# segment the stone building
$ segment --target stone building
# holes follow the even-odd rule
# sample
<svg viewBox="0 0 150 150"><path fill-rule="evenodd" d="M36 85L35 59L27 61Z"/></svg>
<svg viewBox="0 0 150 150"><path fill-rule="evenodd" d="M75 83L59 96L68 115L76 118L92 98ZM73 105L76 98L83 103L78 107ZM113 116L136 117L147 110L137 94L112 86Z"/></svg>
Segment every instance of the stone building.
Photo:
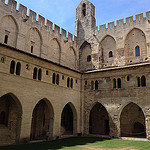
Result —
<svg viewBox="0 0 150 150"><path fill-rule="evenodd" d="M31 10L27 13L27 8L19 3L19 10L16 10L17 1L9 0L6 5L4 0L0 0L0 7L0 84L0 145L18 143L35 140L49 140L66 136L77 136L81 135L85 136L94 134L99 136L106 135L112 137L140 137L150 139L150 105L149 100L150 92L150 12L147 12L144 18L142 13L137 15L134 21L133 16L125 19L117 20L117 23L112 22L107 25L96 26L95 11L95 6L87 0L82 0L76 10L75 33L75 37L47 19L45 25L45 18L39 15L36 19L37 14Z"/></svg>

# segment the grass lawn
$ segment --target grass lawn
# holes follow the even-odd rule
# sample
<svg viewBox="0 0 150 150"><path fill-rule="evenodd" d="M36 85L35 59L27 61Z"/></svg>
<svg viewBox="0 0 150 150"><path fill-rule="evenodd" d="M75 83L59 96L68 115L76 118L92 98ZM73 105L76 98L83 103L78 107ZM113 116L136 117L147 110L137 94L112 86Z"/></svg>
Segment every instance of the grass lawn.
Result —
<svg viewBox="0 0 150 150"><path fill-rule="evenodd" d="M6 146L0 147L0 150L88 150L93 149L100 150L100 148L105 148L112 149L117 150L115 149L125 148L137 150L150 150L150 142L148 141L133 141L117 139L106 139L91 137L72 137L74 138L69 138L63 139L47 142L36 143L19 145Z"/></svg>

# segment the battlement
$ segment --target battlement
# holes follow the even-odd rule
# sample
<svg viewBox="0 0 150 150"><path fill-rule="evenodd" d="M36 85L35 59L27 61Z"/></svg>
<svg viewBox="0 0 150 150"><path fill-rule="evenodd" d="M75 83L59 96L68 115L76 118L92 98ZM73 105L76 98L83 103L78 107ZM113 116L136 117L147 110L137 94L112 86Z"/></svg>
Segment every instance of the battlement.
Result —
<svg viewBox="0 0 150 150"><path fill-rule="evenodd" d="M27 7L21 4L19 4L19 7L17 11L17 2L14 0L8 0L7 4L5 1L6 0L0 0L0 4L5 7L8 7L8 11L12 12L17 14L17 17L19 14L23 18L23 22L30 22L35 24L33 25L40 26L42 28L47 30L47 31L55 33L55 34L60 36L63 37L67 38L68 41L73 42L73 43L77 41L76 38L77 40L76 36L73 36L72 34L61 28L57 25L46 19L42 16L33 11L34 10L29 9L29 13L27 15Z"/></svg>
<svg viewBox="0 0 150 150"><path fill-rule="evenodd" d="M132 16L125 18L125 22L124 23L124 19L120 19L115 22L116 21L111 22L107 24L100 25L100 26L96 28L98 32L104 32L110 30L114 30L116 28L120 28L128 26L132 26L138 24L142 24L145 20L149 20L150 18L150 11L146 12L146 17L143 16L143 13L139 14L138 13L135 17L135 21L133 18L133 16Z"/></svg>

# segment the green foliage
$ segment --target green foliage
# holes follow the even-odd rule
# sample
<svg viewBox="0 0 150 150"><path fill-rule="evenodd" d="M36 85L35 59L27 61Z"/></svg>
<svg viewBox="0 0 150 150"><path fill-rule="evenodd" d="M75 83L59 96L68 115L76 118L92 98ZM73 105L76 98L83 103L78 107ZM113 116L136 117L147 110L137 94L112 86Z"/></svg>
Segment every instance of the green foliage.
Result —
<svg viewBox="0 0 150 150"><path fill-rule="evenodd" d="M110 148L115 149L128 147L126 148L132 148L136 150L150 150L150 142L148 141L133 141L129 140L113 139L107 139L101 138L95 137L97 138L91 137L76 137L72 138L69 138L52 141L47 142L35 143L28 144L16 145L6 146L0 147L0 150L86 150L86 146L90 147L105 148Z"/></svg>

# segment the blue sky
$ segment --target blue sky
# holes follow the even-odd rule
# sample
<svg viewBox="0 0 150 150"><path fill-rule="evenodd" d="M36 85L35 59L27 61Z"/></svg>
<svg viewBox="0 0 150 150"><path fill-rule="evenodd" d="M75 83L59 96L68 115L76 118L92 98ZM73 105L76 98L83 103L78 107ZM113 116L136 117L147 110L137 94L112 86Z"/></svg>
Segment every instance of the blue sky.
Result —
<svg viewBox="0 0 150 150"><path fill-rule="evenodd" d="M15 0L18 2L16 3L21 3L26 6L29 9L27 10L31 9L44 17L49 20L63 28L69 32L70 32L74 35L74 25L76 14L76 8L82 0ZM143 12L145 17L145 12L150 10L150 0L90 0L90 2L94 4L96 8L96 21L98 26L106 23L131 16L135 16L135 15Z"/></svg>

